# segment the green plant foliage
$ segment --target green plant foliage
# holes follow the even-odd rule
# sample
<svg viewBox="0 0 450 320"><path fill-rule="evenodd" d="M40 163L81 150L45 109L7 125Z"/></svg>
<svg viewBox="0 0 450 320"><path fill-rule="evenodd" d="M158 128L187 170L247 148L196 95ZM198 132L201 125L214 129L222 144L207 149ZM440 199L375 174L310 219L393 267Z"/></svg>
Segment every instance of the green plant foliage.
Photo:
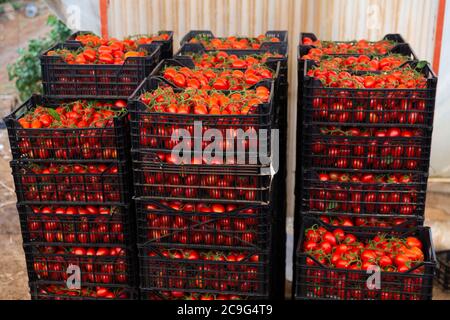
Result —
<svg viewBox="0 0 450 320"><path fill-rule="evenodd" d="M50 14L46 24L52 27L51 31L43 38L30 40L27 48L22 48L18 49L19 57L16 62L8 66L8 72L10 81L15 80L15 84L21 100L25 100L34 93L42 93L41 70L39 56L53 45L58 42L64 41L71 34L71 30L62 22L54 16Z"/></svg>

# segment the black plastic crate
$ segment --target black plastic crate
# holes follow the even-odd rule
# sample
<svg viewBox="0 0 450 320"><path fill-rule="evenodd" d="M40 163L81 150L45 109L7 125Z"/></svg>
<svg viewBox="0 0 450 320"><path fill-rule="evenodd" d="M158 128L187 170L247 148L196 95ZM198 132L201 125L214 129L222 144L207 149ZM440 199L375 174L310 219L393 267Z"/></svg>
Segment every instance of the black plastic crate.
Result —
<svg viewBox="0 0 450 320"><path fill-rule="evenodd" d="M201 131L209 128L219 130L223 137L224 142L232 140L236 147L233 154L251 157L259 156L258 150L260 145L265 148L267 156L271 155L271 129L276 126L274 117L273 106L275 102L273 96L274 87L271 81L266 82L267 87L271 89L271 97L269 102L259 105L254 112L244 115L207 115L185 114L166 113L151 111L139 98L144 92L154 90L161 85L168 84L161 78L148 78L135 92L129 103L129 110L131 114L131 141L133 150L144 150L163 155L160 161L167 162L166 157L178 143L171 138L174 133L180 137L185 133L189 133L191 140L200 139L204 132L198 133L195 125L197 121L201 126ZM236 134L227 138L227 130ZM243 135L238 135L240 129L249 134ZM202 142L202 150L210 143ZM181 89L173 89L177 92L182 92ZM191 153L190 160L194 160ZM239 141L242 145L236 146Z"/></svg>
<svg viewBox="0 0 450 320"><path fill-rule="evenodd" d="M329 171L337 169L368 170L382 170L386 172L410 171L415 172L428 172L430 160L432 129L426 129L413 132L409 130L403 131L395 129L391 132L399 135L391 137L388 130L371 129L363 131L353 128L335 128L329 129L325 127L319 128L313 126L303 125L303 139L297 142L297 154L301 156L303 166L318 168ZM355 135L348 134L353 131ZM401 136L405 132L407 136Z"/></svg>
<svg viewBox="0 0 450 320"><path fill-rule="evenodd" d="M256 166L231 166L209 165L176 165L164 164L156 162L151 163L144 158L139 161L133 161L134 181L135 196L169 201L216 201L220 199L225 203L263 205L268 205L271 201L270 197L272 189L272 177L268 169Z"/></svg>
<svg viewBox="0 0 450 320"><path fill-rule="evenodd" d="M129 204L131 200L130 189L130 174L127 162L119 162L106 165L104 164L80 164L52 163L52 170L43 172L42 168L48 169L50 166L41 164L37 164L25 161L11 161L11 165L15 186L18 201L22 204L35 204L82 205L88 204L95 205L100 205L104 204L113 205ZM87 171L85 173L65 173L63 170L68 166L72 168L75 166L84 170L90 170L89 167L93 166L97 168L94 174ZM99 174L98 167L102 165L104 170Z"/></svg>
<svg viewBox="0 0 450 320"><path fill-rule="evenodd" d="M381 217L403 218L424 217L427 182L427 174L421 173L410 174L408 181L393 183L377 181L364 182L360 181L353 181L348 177L352 176L346 172L334 172L330 174L338 174L344 177L343 179L323 181L320 177L323 171L311 169L302 171L303 176L301 197L302 203L301 212L312 212L319 215L323 213L337 213L355 217L368 217L382 215ZM361 173L361 175L367 174L376 177L378 173ZM362 175L360 180L363 180Z"/></svg>
<svg viewBox="0 0 450 320"><path fill-rule="evenodd" d="M427 80L427 88L423 89L360 89L346 88L324 87L320 81L308 76L307 72L316 62L308 60L305 63L305 70L302 93L302 97L303 123L317 125L331 125L340 126L344 125L362 127L403 127L430 128L433 124L437 79L428 64L421 71Z"/></svg>
<svg viewBox="0 0 450 320"><path fill-rule="evenodd" d="M180 61L184 63L186 62L194 64L193 55L201 55L205 54L214 55L219 51L209 51L204 48L201 44L195 43L186 43L181 46L179 50L175 53L173 58ZM281 50L274 52L282 56L280 57L271 57L267 58L267 63L272 64L280 61L280 80L282 84L287 84L288 78L288 63L287 50ZM238 57L244 58L250 56L260 56L265 53L258 50L226 50L225 52L229 55L235 55Z"/></svg>
<svg viewBox="0 0 450 320"><path fill-rule="evenodd" d="M126 112L110 120L108 126L100 128L42 128L36 129L30 128L26 129L22 127L18 121L24 114L38 106L44 106L49 108L56 107L69 101L50 99L38 95L34 95L4 119L8 132L12 155L14 160L52 161L50 160L62 161L66 160L71 161L75 160L80 162L87 161L106 162L114 160L127 160L129 156L130 143L129 138L129 133L128 113Z"/></svg>
<svg viewBox="0 0 450 320"><path fill-rule="evenodd" d="M304 61L315 61L313 60L306 60L302 58L305 55L314 47L312 46L300 45L298 49L298 67L297 71L298 81L298 101L300 104L303 90L303 83L305 75L305 66L307 66L312 62L306 63ZM408 61L416 61L419 60L414 52L411 48L409 44L404 43L400 43L391 49L386 55L394 54L398 54L407 57L409 60L400 66L401 67L408 65ZM334 58L336 57L345 58L353 56L356 57L361 56L361 54L335 54L331 55L324 55L325 58ZM376 57L381 58L385 55L368 55L372 58ZM320 62L317 62L317 65L320 65Z"/></svg>
<svg viewBox="0 0 450 320"><path fill-rule="evenodd" d="M267 31L264 35L268 38L277 38L281 41L275 43L273 42L265 42L261 43L260 50L267 48L275 47L274 45L280 44L284 44L287 49L288 31L272 30L274 31ZM215 37L211 30L191 30L184 36L180 42L181 45L192 42L190 41L197 37L201 37L208 40L216 38L221 39L226 39L219 37ZM245 37L237 37L240 38L247 38Z"/></svg>
<svg viewBox="0 0 450 320"><path fill-rule="evenodd" d="M80 272L80 284L85 285L87 284L99 286L108 285L122 285L137 286L138 282L137 275L137 269L136 254L133 249L121 246L109 247L92 247L54 246L29 244L25 243L24 248L29 280L30 282L45 281L58 285L66 286L70 276L75 272L69 270L70 266L78 267Z"/></svg>
<svg viewBox="0 0 450 320"><path fill-rule="evenodd" d="M124 64L120 65L111 65L93 64L79 65L66 63L60 56L46 56L49 51L66 48L64 49L76 50L80 48L81 44L74 44L67 43L63 44L58 44L41 55L41 63L44 92L46 97L67 99L74 98L78 99L83 98L94 98L127 99L139 85L150 73L159 61L160 53L160 45L156 44L143 45L139 47L149 52L146 57L130 57L125 60Z"/></svg>
<svg viewBox="0 0 450 320"><path fill-rule="evenodd" d="M162 121L158 123L145 121L133 122L132 129L132 141L135 147L131 152L133 160L162 164L197 165L239 165L243 167L259 165L268 166L278 154L273 153L277 150L282 150L276 143L282 144L284 140L280 138L278 133L269 127L259 127L258 131L252 126L217 122L216 128L211 120L197 127L193 124L188 125L175 116L176 122L168 122ZM223 141L217 141L215 150L211 149L211 142L201 141L205 128L215 129L214 133L222 133ZM284 168L283 155L279 155L279 166ZM188 133L186 138L180 135L184 132ZM196 149L195 145L196 142L200 143ZM232 131L233 137L227 134ZM139 127L139 125L145 126L145 128Z"/></svg>
<svg viewBox="0 0 450 320"><path fill-rule="evenodd" d="M428 175L424 172L396 171L389 173L385 171L342 169L328 172L320 168L308 168L300 166L296 171L294 219L294 240L297 242L302 216L307 215L332 221L339 225L348 225L352 224L361 228L374 227L386 228L399 227L405 228L423 225ZM364 183L345 178L353 175L362 177L364 174L376 176L404 175L412 178L410 183L392 183L380 182ZM320 173L331 174L339 176L344 175L344 181L334 180L320 181Z"/></svg>
<svg viewBox="0 0 450 320"><path fill-rule="evenodd" d="M271 70L273 74L272 80L274 81L274 94L275 120L280 128L285 132L287 115L287 98L283 99L283 95L287 96L287 84L283 78L284 76L281 72L281 65L279 61L273 60L265 63L264 66ZM185 67L191 69L202 69L196 67L191 57L187 56L182 56L180 57L163 61L157 65L151 74L151 76L157 77L163 77L164 69L168 67ZM270 79L264 79L257 84L256 84L245 89L250 89L255 88L261 85L268 86ZM214 70L228 70L228 68L210 68ZM168 80L165 80L173 87L177 87ZM240 70L245 71L245 69L233 69L236 70ZM246 86L245 83L242 85Z"/></svg>
<svg viewBox="0 0 450 320"><path fill-rule="evenodd" d="M197 70L202 70L205 68L197 68L191 59L167 59L160 62L154 69L149 76L156 77L164 77L164 70L169 67L182 68L187 68ZM243 83L244 89L251 89L257 87L261 85L265 86L269 85L268 80L274 80L274 95L278 103L279 96L281 92L279 92L280 84L280 63L274 61L272 62L267 62L264 66L269 69L270 69L273 75L271 79L264 79L255 85L249 86ZM222 71L231 70L226 68L210 68L218 73ZM173 87L177 86L167 79L164 79ZM245 71L245 69L233 69L236 70L240 70Z"/></svg>
<svg viewBox="0 0 450 320"><path fill-rule="evenodd" d="M124 245L131 245L135 243L135 236L134 213L130 206L50 206L42 204L33 206L17 204L21 227L24 242L42 245L91 245L96 246L101 244L106 245L111 245L115 244Z"/></svg>
<svg viewBox="0 0 450 320"><path fill-rule="evenodd" d="M170 245L176 248L181 248L186 246L203 249L216 247L225 248L232 250L265 249L270 246L272 237L272 226L274 213L272 206L241 206L221 204L220 199L216 202L207 203L201 202L170 202L135 199L138 225L138 244L159 244Z"/></svg>
<svg viewBox="0 0 450 320"><path fill-rule="evenodd" d="M218 293L216 294L205 291L200 290L196 291L185 291L179 290L173 291L151 290L141 288L141 300L198 300L202 301L215 300L269 300L269 295L253 296L249 296L233 294L222 294Z"/></svg>
<svg viewBox="0 0 450 320"><path fill-rule="evenodd" d="M68 289L66 285L56 285L46 281L39 281L35 282L29 282L30 292L32 300L139 300L139 294L137 288L126 286L107 286L109 285L96 286L82 285L80 289Z"/></svg>
<svg viewBox="0 0 450 320"><path fill-rule="evenodd" d="M154 43L161 45L161 55L160 59L162 60L164 59L168 59L172 58L173 54L173 31L167 31L163 30L165 31L158 31L158 35L164 34L168 34L170 39L166 40L155 40L151 42ZM81 44L81 42L76 40L75 40L77 36L82 35L89 34L96 35L95 33L88 31L78 31L69 36L68 39L64 42L71 44ZM135 35L128 37L134 40L135 40L141 36L147 36L145 35Z"/></svg>
<svg viewBox="0 0 450 320"><path fill-rule="evenodd" d="M436 278L437 282L441 285L444 290L449 290L450 288L450 251L446 250L448 251L441 251L436 253L437 258L438 266L436 270Z"/></svg>
<svg viewBox="0 0 450 320"><path fill-rule="evenodd" d="M175 250L170 246L139 246L139 252L140 266L141 288L151 290L196 292L200 290L208 293L215 294L256 296L267 295L270 291L268 254L263 251L249 251L245 252L235 251L198 251L187 248Z"/></svg>
<svg viewBox="0 0 450 320"><path fill-rule="evenodd" d="M356 236L357 239L370 239L382 233L402 238L410 236L418 237L423 245L424 261L404 273L381 271L381 289L368 289L367 280L374 274L361 270L354 270L334 268L322 265L316 258L307 253L303 252L304 234L305 230L314 226L323 227L327 230L332 231L338 228L327 225L316 219L304 218L296 251L296 258L294 270L295 275L294 292L295 299L334 300L432 300L433 278L436 265L436 257L432 241L431 230L426 227L420 227L409 229L393 229L389 232L374 228L361 229L355 228L345 231Z"/></svg>
<svg viewBox="0 0 450 320"><path fill-rule="evenodd" d="M150 121L155 122L162 121L166 121L172 119L171 117L175 117L183 120L186 124L187 120L192 126L194 121L200 121L210 125L214 125L230 123L238 125L240 124L253 125L271 125L273 122L273 109L275 89L273 81L268 80L262 81L260 85L270 89L271 96L268 102L261 104L254 110L245 115L207 115L185 114L176 114L164 112L150 112L144 103L140 99L141 95L146 92L151 92L161 87L172 87L175 93L183 92L183 89L173 87L169 82L164 79L156 77L148 77L136 90L130 98L128 107L131 114L132 123L136 121ZM152 116L156 119L140 119L139 116ZM221 91L227 93L233 93L233 91Z"/></svg>

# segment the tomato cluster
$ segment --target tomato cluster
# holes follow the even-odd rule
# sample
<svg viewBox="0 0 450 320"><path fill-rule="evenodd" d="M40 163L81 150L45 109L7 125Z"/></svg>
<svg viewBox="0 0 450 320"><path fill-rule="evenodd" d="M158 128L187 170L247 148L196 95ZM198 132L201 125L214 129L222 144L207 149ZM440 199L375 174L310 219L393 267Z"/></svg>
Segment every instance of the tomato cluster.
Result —
<svg viewBox="0 0 450 320"><path fill-rule="evenodd" d="M109 201L118 203L124 198L124 178L122 170L119 166L115 165L97 164L67 164L52 163L48 164L36 164L14 167L12 173L20 177L21 185L18 196L20 201L43 202L91 202L104 203Z"/></svg>
<svg viewBox="0 0 450 320"><path fill-rule="evenodd" d="M309 210L320 212L332 212L362 214L390 214L412 216L416 214L416 210L420 207L420 203L423 199L420 185L414 182L414 177L410 175L393 174L376 176L373 174L365 174L351 175L332 172L334 173L321 173L314 180L308 181L305 185L305 192L308 196L308 202L304 204L309 206Z"/></svg>
<svg viewBox="0 0 450 320"><path fill-rule="evenodd" d="M130 299L131 297L129 289L109 287L100 286L92 287L83 286L81 289L70 289L65 285L42 285L35 288L37 292L39 299L61 300L84 299Z"/></svg>
<svg viewBox="0 0 450 320"><path fill-rule="evenodd" d="M382 96L370 98L364 98L363 92L358 98L358 102L348 99L343 91L340 96L334 97L328 99L316 98L312 99L312 105L305 108L311 108L313 121L324 123L348 124L352 123L371 124L384 124L423 125L429 122L428 112L425 96L420 94L414 97L408 97L400 92L388 98Z"/></svg>
<svg viewBox="0 0 450 320"><path fill-rule="evenodd" d="M31 206L31 213L27 213L28 240L34 242L62 243L69 244L80 243L78 244L125 243L125 232L130 230L124 230L124 216L123 209L116 207L111 207L86 205L87 206Z"/></svg>
<svg viewBox="0 0 450 320"><path fill-rule="evenodd" d="M249 157L250 152L256 153L260 142L268 141L267 137L259 137L261 114L268 115L270 110L270 90L263 86L259 86L254 90L237 91L229 93L215 91L206 91L194 89L187 89L182 92L174 92L172 88L160 88L154 91L143 94L140 99L151 113L139 114L139 147L154 149L160 161L172 164L186 163L191 164L237 164L238 153L233 153L232 157L227 151L233 148L241 152L240 156ZM223 152L221 156L217 153L212 160L202 155L211 142L206 139L202 139L201 144L202 154L194 154L195 138L199 136L195 126L195 121L201 121L203 134L210 128L222 134L222 140L216 142ZM183 156L179 159L173 157L172 149L182 141L186 147ZM194 115L180 122L179 114ZM172 118L169 114L162 116L157 113L174 114ZM192 153L187 152L190 147ZM242 129L245 135L240 134ZM246 115L243 117L233 117Z"/></svg>
<svg viewBox="0 0 450 320"><path fill-rule="evenodd" d="M163 291L156 293L146 293L147 298L151 300L199 300L203 301L218 300L245 300L245 296L235 295L220 294L200 293L189 293L181 291Z"/></svg>
<svg viewBox="0 0 450 320"><path fill-rule="evenodd" d="M197 299L202 300L243 298L247 296L266 296L269 265L262 257L261 249L267 246L269 234L270 207L262 208L260 202L267 202L271 177L237 169L237 159L227 163L228 167L220 166L225 163L215 157L211 163L203 152L200 156L197 150L183 151L182 159L175 158L171 150L180 142L172 138L180 135L185 146L194 146L194 138L207 133L207 129L217 129L226 139L220 145L224 150L232 143L246 153L256 146L254 137L242 139L239 135L240 130L249 131L258 136L257 130L264 126L269 128L273 121L274 85L275 69L264 63L273 58L281 58L276 54L266 54L247 56L239 56L222 52L213 52L208 54L192 55L195 67L189 68L168 63L160 69L159 73L166 81L159 79L160 83L167 82L150 91L139 93L138 111L132 116L132 126L138 124L137 136L132 133L132 138L139 141L133 157L137 164L134 170L136 196L152 198L152 202L137 201L139 244L140 242L141 288L149 288L148 297L152 299ZM271 41L262 37L251 40L230 37L226 39L195 39L190 42L200 42L207 48L214 47L218 50L259 48L261 42ZM204 152L210 143L202 140L201 148ZM199 133L195 121L201 121L202 126ZM207 165L215 165L211 171Z"/></svg>
<svg viewBox="0 0 450 320"><path fill-rule="evenodd" d="M305 237L303 243L303 251L312 257L306 259L306 264L310 266L316 265L319 263L324 266L341 269L358 270L367 270L372 266L376 265L386 272L397 272L404 273L421 264L424 260L423 245L421 241L415 237L400 238L384 234L377 235L371 239L362 239L358 240L356 236L350 232L346 233L341 229L337 228L331 231L322 226L315 225L305 230ZM414 270L417 274L424 271L424 267L420 267Z"/></svg>
<svg viewBox="0 0 450 320"><path fill-rule="evenodd" d="M204 68L198 69L192 69L185 67L167 67L162 72L163 77L171 82L176 86L182 88L192 88L196 89L209 90L213 89L218 90L228 90L237 91L245 89L255 85L263 79L273 79L273 72L268 68L261 66L254 66L243 71L239 70L219 69L208 69Z"/></svg>
<svg viewBox="0 0 450 320"><path fill-rule="evenodd" d="M110 248L78 247L37 247L39 252L33 254L32 264L37 277L39 280L66 281L68 277L67 269L71 264L80 267L81 274L81 281L85 283L110 284L122 284L127 283L130 266L126 256L126 252L123 248L117 247Z"/></svg>
<svg viewBox="0 0 450 320"><path fill-rule="evenodd" d="M316 67L309 70L307 75L321 81L324 86L328 87L368 89L379 89L383 88L390 89L423 89L427 88L427 84L426 79L423 74L409 67L406 67L387 72L372 74L368 73L362 76L345 71L342 71L325 68Z"/></svg>
<svg viewBox="0 0 450 320"><path fill-rule="evenodd" d="M199 43L203 45L206 50L226 50L233 49L237 50L254 49L260 49L262 43L268 42L277 43L282 41L279 38L273 37L270 38L265 35L260 35L254 38L245 38L232 36L224 38L213 38L206 36L199 35L189 40L189 43Z"/></svg>
<svg viewBox="0 0 450 320"><path fill-rule="evenodd" d="M113 38L109 39L105 39L98 36L94 34L80 34L76 36L74 40L81 42L83 46L92 47L98 47L102 45L109 45L118 42L122 42L126 45L130 47L135 47L138 45L150 44L156 41L167 41L170 37L170 35L166 33L162 33L158 35L141 35L129 37L122 41Z"/></svg>
<svg viewBox="0 0 450 320"><path fill-rule="evenodd" d="M257 176L246 174L236 175L224 173L210 174L199 174L195 172L173 173L145 171L143 174L143 188L137 188L139 193L142 192L142 196L182 198L186 200L197 198L208 200L217 200L222 199L230 201L241 199L250 202L261 200L261 195L259 191L270 187L267 185L262 185L263 180Z"/></svg>
<svg viewBox="0 0 450 320"><path fill-rule="evenodd" d="M413 140L414 137L421 137L424 133L420 130L414 130L402 129L393 127L389 129L379 129L361 130L357 128L350 128L347 130L339 128L328 129L324 128L320 128L320 135L314 135L309 143L307 144L311 151L311 161L313 166L317 167L328 168L345 169L350 168L359 170L364 169L387 170L416 170L420 168L424 158L424 139L419 139ZM324 136L330 136L336 138L324 138Z"/></svg>
<svg viewBox="0 0 450 320"><path fill-rule="evenodd" d="M367 299L396 300L420 300L423 296L424 285L423 275L425 271L424 263L426 259L424 252L424 245L419 238L412 235L399 238L393 235L375 233L371 236L361 237L338 228L329 229L323 226L314 225L305 230L301 250L302 250L304 274L300 280L304 289L303 295L310 298L345 299L363 300ZM377 268L381 271L381 288L368 288L366 282L369 275L365 272Z"/></svg>
<svg viewBox="0 0 450 320"><path fill-rule="evenodd" d="M124 150L117 147L125 144L124 137L117 134L118 130L124 130L126 109L126 102L120 100L113 103L108 103L92 101L78 101L62 104L56 107L37 106L18 119L18 123L25 130L17 130L18 143L11 146L13 152L17 158L66 160L83 159L118 159L124 156Z"/></svg>
<svg viewBox="0 0 450 320"><path fill-rule="evenodd" d="M407 219L400 218L396 218L388 217L390 218L372 217L351 217L339 215L335 217L333 216L320 216L320 220L325 223L337 227L375 227L379 228L406 227L413 226L416 224L414 222Z"/></svg>
<svg viewBox="0 0 450 320"><path fill-rule="evenodd" d="M173 88L169 87L161 87L151 92L146 92L141 95L141 101L146 105L150 111L157 112L183 114L206 115L244 115L256 113L260 105L269 101L270 97L270 89L264 86L259 86L254 90L237 91L229 93L219 92L212 92L205 90L189 89L182 92L175 92Z"/></svg>
<svg viewBox="0 0 450 320"><path fill-rule="evenodd" d="M127 58L136 57L143 57L147 55L146 51L138 48L141 45L148 44L156 41L167 40L170 35L164 34L157 36L143 36L135 40L131 39L126 39L122 41L113 38L109 39L104 39L94 35L87 34L83 35L79 35L74 39L81 42L82 47L76 50L66 49L58 49L47 52L47 56L59 56L63 57L64 61L69 64L75 64L79 65L90 64L111 64L120 65L124 63Z"/></svg>
<svg viewBox="0 0 450 320"><path fill-rule="evenodd" d="M149 204L143 205L144 209L146 222L143 228L147 235L146 240L161 243L173 243L216 246L256 247L267 239L261 239L263 236L260 231L263 226L259 224L269 223L265 220L261 221L261 209L252 207L239 209L237 205L231 204L224 205L217 203L210 204L202 203L184 203L176 201L168 203L162 200L161 204L166 206L179 213L169 212L153 204Z"/></svg>
<svg viewBox="0 0 450 320"><path fill-rule="evenodd" d="M302 39L302 44L305 45L314 46L316 49L316 54L321 53L321 55L346 54L362 54L383 55L387 54L397 43L393 41L387 40L383 40L374 42L370 42L366 40L362 39L358 41L354 42L337 42L329 41L313 40L307 36Z"/></svg>
<svg viewBox="0 0 450 320"><path fill-rule="evenodd" d="M271 59L275 59L284 58L281 54L266 52L259 55L248 55L238 56L235 54L230 54L224 51L219 51L217 52L210 52L202 54L189 54L191 55L196 67L205 68L215 68L238 69L246 69L256 65L264 64Z"/></svg>
<svg viewBox="0 0 450 320"><path fill-rule="evenodd" d="M319 61L318 66L323 69L332 70L342 70L365 71L369 71L373 72L378 71L391 71L403 65L408 59L408 57L397 54L393 54L381 57L370 57L366 55L343 57L332 57L324 58L320 55L314 55L314 50L318 49L313 49L309 54L302 57L302 59L314 60Z"/></svg>
<svg viewBox="0 0 450 320"><path fill-rule="evenodd" d="M52 108L41 106L37 106L28 112L18 120L22 128L26 129L55 128L53 129L64 128L101 128L113 126L113 118L119 116L124 113L127 105L126 101L120 100L113 102L85 101L80 100L68 103L64 103L56 107Z"/></svg>
<svg viewBox="0 0 450 320"><path fill-rule="evenodd" d="M173 249L171 250L162 250L159 252L152 251L148 252L147 257L143 263L143 267L148 276L149 285L154 288L167 289L177 289L210 290L218 291L226 293L230 292L253 293L257 293L264 289L261 285L263 275L259 267L261 259L259 255L246 252L202 251L187 249Z"/></svg>

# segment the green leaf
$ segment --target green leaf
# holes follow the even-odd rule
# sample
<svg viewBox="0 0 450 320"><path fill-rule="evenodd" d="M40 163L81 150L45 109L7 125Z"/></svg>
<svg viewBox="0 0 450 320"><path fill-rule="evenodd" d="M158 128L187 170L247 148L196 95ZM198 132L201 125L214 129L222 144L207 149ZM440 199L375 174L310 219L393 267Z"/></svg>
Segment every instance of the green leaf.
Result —
<svg viewBox="0 0 450 320"><path fill-rule="evenodd" d="M47 108L48 113L56 120L58 121L62 120L60 118L60 116L56 110L49 108Z"/></svg>
<svg viewBox="0 0 450 320"><path fill-rule="evenodd" d="M51 47L54 43L63 41L71 34L71 30L68 28L59 20L54 16L49 16L47 24L53 28L48 35L44 38L33 39L29 41L27 48L22 48L18 50L19 56L16 60L17 61L7 67L10 81L15 81L16 87L19 92L19 95L22 101L26 100L31 95L34 93L41 93L42 91L40 62L39 57L41 53Z"/></svg>
<svg viewBox="0 0 450 320"><path fill-rule="evenodd" d="M416 66L416 70L421 70L425 67L426 67L428 63L429 62L425 61L421 60L423 61L419 61Z"/></svg>

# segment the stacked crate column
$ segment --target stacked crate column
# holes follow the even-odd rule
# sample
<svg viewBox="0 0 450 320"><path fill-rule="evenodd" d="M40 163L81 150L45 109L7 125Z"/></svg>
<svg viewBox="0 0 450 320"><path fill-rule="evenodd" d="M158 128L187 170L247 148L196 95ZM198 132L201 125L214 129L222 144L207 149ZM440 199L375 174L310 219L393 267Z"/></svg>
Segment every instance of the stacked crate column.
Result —
<svg viewBox="0 0 450 320"><path fill-rule="evenodd" d="M136 299L137 278L133 215L130 200L129 144L127 112L123 109L110 109L115 106L113 101L84 101L56 100L39 96L33 96L4 120L8 130L13 159L11 165L18 202L17 206L21 225L31 295L33 299ZM82 111L90 110L99 114L97 119L102 125L87 123L86 127L68 126L61 121L67 111L75 114ZM36 115L32 129L27 123L31 115ZM67 287L67 280L76 285L82 289Z"/></svg>

